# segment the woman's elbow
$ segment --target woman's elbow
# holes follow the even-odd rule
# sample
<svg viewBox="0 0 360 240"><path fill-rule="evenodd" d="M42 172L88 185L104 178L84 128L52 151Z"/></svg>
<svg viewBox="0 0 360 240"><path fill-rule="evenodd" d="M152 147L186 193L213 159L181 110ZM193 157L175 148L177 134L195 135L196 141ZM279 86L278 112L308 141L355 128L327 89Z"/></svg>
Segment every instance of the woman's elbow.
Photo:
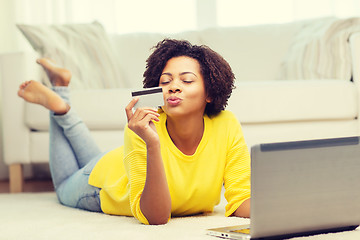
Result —
<svg viewBox="0 0 360 240"><path fill-rule="evenodd" d="M163 207L155 206L149 206L145 207L144 205L140 205L142 206L142 209L141 209L144 216L147 220L150 226L151 225L161 225L165 224L169 221L171 214L171 205L167 206L161 206Z"/></svg>
<svg viewBox="0 0 360 240"><path fill-rule="evenodd" d="M237 209L234 213L233 215L237 216L238 217L250 218L250 199L248 199L244 201Z"/></svg>
<svg viewBox="0 0 360 240"><path fill-rule="evenodd" d="M154 218L152 219L148 219L149 225L162 225L167 224L170 218L168 217L170 216L164 217L159 216L159 217Z"/></svg>

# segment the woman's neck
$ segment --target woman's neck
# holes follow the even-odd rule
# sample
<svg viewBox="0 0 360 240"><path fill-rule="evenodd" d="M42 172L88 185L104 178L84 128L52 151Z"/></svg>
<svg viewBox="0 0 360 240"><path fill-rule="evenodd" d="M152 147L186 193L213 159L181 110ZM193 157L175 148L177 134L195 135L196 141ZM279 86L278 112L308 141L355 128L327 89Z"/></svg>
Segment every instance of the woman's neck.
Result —
<svg viewBox="0 0 360 240"><path fill-rule="evenodd" d="M192 155L195 153L198 146L202 138L204 131L204 122L203 117L195 116L190 119L189 118L183 119L177 119L167 118L166 126L170 137L175 145L180 151L186 155Z"/></svg>

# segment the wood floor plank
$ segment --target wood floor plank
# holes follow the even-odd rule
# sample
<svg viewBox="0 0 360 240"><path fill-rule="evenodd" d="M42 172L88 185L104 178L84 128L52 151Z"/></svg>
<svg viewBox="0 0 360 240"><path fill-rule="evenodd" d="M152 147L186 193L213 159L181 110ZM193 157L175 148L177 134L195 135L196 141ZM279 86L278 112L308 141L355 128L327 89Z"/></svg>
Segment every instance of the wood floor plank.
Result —
<svg viewBox="0 0 360 240"><path fill-rule="evenodd" d="M51 180L25 180L24 183L24 192L45 192L54 191L53 185ZM8 193L10 192L9 181L3 180L1 181L0 182L0 193Z"/></svg>

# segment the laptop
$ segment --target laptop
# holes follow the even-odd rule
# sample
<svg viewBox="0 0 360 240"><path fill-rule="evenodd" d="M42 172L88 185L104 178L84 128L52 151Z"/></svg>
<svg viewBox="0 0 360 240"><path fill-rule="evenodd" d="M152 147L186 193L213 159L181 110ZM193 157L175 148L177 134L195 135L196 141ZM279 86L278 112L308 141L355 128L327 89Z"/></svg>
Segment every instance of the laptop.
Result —
<svg viewBox="0 0 360 240"><path fill-rule="evenodd" d="M207 230L209 235L232 239L280 239L324 233L353 230L360 225L360 152L359 137L340 138L261 144L253 146L251 150L251 220L250 225L226 227Z"/></svg>

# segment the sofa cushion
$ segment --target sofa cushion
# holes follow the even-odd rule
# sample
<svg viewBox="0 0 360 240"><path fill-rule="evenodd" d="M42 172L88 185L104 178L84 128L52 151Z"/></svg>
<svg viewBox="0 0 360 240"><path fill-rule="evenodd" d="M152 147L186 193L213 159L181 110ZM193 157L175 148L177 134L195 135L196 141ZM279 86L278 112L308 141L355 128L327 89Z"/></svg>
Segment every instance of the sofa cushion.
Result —
<svg viewBox="0 0 360 240"><path fill-rule="evenodd" d="M354 83L349 81L330 80L296 81L291 81L241 82L236 84L237 87L229 100L229 105L227 109L233 111L241 123L245 124L252 123L276 123L296 121L341 120L355 119L358 113L358 108L357 95ZM71 100L73 109L76 110L79 115L91 130L119 130L123 129L127 122L125 111L124 109L131 99L131 89L106 89L104 90L76 90L72 91ZM28 127L34 130L41 131L47 131L49 125L48 112L43 107L33 104L26 104L25 109L25 122Z"/></svg>
<svg viewBox="0 0 360 240"><path fill-rule="evenodd" d="M307 81L295 80L290 81L239 82L229 101L228 109L234 112L238 118L242 123L261 123L278 122L301 121L336 120L355 119L358 113L358 104L356 87L354 83L349 81L333 80L311 80Z"/></svg>
<svg viewBox="0 0 360 240"><path fill-rule="evenodd" d="M77 113L91 130L123 130L127 122L125 111L125 108L131 99L131 90L120 88L118 89L100 89L78 90L73 90L71 93L71 106ZM41 106L34 104L26 103L25 108L25 124L31 129L38 131L48 131L49 123L49 112Z"/></svg>
<svg viewBox="0 0 360 240"><path fill-rule="evenodd" d="M123 87L116 57L114 51L106 33L102 26L97 22L89 24L53 25L17 25L32 46L42 57L46 57L51 59L61 66L70 69L72 73L72 80L71 84L72 88L77 89L108 88ZM43 81L49 85L47 78Z"/></svg>
<svg viewBox="0 0 360 240"><path fill-rule="evenodd" d="M354 136L358 135L358 121L354 120L331 120L325 121L318 120L320 121L305 121L295 122L291 121L287 122L262 123L254 124L242 124L243 133L250 151L251 146L257 144L278 142L297 141L314 139L333 138Z"/></svg>
<svg viewBox="0 0 360 240"><path fill-rule="evenodd" d="M240 81L255 80L272 80L276 79L281 63L286 54L292 40L297 31L301 28L302 23L290 23L292 24L270 25L263 25L247 27L233 27L225 28L221 27L208 29L199 32L202 43L208 46L223 56L228 61L234 72L236 79Z"/></svg>
<svg viewBox="0 0 360 240"><path fill-rule="evenodd" d="M32 132L31 131L29 145L30 152L28 153L32 163L47 163L49 160L49 148L43 146L49 146L49 136L48 132L42 131ZM124 144L123 136L125 131L119 130L102 131L92 130L91 135L94 139L101 151L107 151L112 150Z"/></svg>
<svg viewBox="0 0 360 240"><path fill-rule="evenodd" d="M188 40L193 44L200 44L199 36L197 32L187 31L189 32L185 32L174 34L148 33L141 33L117 34L110 35L110 39L114 49L115 49L117 56L118 66L121 71L124 82L125 87L130 88L142 88L143 74L145 70L146 65L146 61L149 56L152 52L152 48L160 41L166 38L171 38Z"/></svg>

